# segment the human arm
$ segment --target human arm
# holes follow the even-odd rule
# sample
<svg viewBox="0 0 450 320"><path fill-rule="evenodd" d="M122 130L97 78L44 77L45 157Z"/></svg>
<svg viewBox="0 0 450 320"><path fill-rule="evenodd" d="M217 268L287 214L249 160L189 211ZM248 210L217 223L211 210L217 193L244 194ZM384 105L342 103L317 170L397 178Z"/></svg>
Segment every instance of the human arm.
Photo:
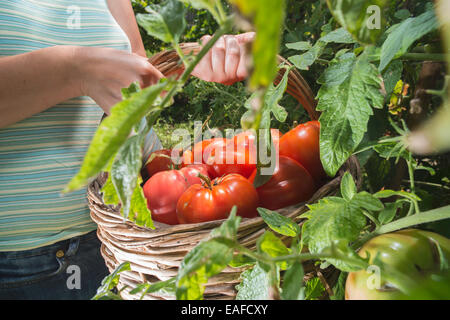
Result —
<svg viewBox="0 0 450 320"><path fill-rule="evenodd" d="M45 110L59 103L74 97L86 95L94 99L107 114L113 105L121 100L121 89L136 81L142 84L156 82L162 75L143 57L123 51L107 48L82 47L74 46L54 46L18 55L0 58L0 128L13 124Z"/></svg>
<svg viewBox="0 0 450 320"><path fill-rule="evenodd" d="M107 0L108 7L111 13L115 19L127 36L130 42L131 46L132 52L144 57L146 57L146 53L136 20L134 12L130 0Z"/></svg>

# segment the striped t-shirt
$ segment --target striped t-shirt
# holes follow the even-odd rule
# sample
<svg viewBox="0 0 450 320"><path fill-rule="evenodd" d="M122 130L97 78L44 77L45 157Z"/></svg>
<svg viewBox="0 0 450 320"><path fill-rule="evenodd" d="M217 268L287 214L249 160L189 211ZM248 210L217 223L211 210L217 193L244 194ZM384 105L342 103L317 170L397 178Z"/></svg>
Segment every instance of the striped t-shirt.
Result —
<svg viewBox="0 0 450 320"><path fill-rule="evenodd" d="M45 111L5 128L0 128L0 251L16 251L30 249L47 245L95 230L97 226L90 219L85 190L63 195L61 191L72 177L76 174L94 133L103 114L102 110L89 97L78 97L54 106ZM105 0L0 0L0 57L20 54L56 45L70 45L106 47L130 51L130 42L109 11Z"/></svg>

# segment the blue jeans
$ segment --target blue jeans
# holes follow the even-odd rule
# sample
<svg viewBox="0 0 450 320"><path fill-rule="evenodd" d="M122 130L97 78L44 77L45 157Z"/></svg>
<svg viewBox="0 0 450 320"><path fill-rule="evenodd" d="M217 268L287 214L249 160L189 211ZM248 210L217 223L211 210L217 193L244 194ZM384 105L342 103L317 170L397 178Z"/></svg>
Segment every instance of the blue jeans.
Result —
<svg viewBox="0 0 450 320"><path fill-rule="evenodd" d="M58 242L51 245L31 250L12 252L0 252L0 300L13 299L54 300L58 299L65 300L87 300L93 297L102 280L109 272L100 253L100 242L96 235L96 230L85 235Z"/></svg>

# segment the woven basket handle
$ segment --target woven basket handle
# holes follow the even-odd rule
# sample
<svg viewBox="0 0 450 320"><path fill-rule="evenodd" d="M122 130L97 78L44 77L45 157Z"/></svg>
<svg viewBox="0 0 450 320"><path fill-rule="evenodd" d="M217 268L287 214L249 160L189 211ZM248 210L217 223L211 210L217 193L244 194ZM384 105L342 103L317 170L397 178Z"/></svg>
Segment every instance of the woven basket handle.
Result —
<svg viewBox="0 0 450 320"><path fill-rule="evenodd" d="M299 102L307 112L309 116L312 120L317 120L320 114L315 110L317 102L311 89L308 84L301 75L295 68L292 68L288 76L288 81L287 92ZM156 54L149 59L152 64L166 76L169 76L174 74L178 74L184 70L184 66L180 62L178 55L174 50L167 50ZM180 45L184 54L196 54L201 50L201 46L197 43L184 43ZM276 86L281 80L286 69L281 69L278 74L274 82ZM291 65L287 60L280 56L278 56L278 62L291 66Z"/></svg>

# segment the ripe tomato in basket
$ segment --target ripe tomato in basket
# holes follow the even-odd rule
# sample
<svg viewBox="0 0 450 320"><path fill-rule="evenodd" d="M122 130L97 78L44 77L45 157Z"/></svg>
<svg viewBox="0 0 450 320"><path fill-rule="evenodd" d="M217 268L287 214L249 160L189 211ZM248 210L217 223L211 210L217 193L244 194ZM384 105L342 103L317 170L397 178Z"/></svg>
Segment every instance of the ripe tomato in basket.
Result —
<svg viewBox="0 0 450 320"><path fill-rule="evenodd" d="M175 165L171 158L172 150L168 149L161 149L163 150L158 150L151 153L145 165L145 169L149 177L150 177L159 172L174 169Z"/></svg>
<svg viewBox="0 0 450 320"><path fill-rule="evenodd" d="M299 203L310 199L316 190L315 182L307 170L300 164L294 160L284 156L280 156L272 176L269 181L256 189L259 197L259 206L272 210L275 210ZM256 176L257 170L254 171L248 180L253 183Z"/></svg>
<svg viewBox="0 0 450 320"><path fill-rule="evenodd" d="M195 144L192 150L186 150L183 155L183 166L190 164L207 164L207 160L208 160L212 152L216 150L224 149L226 144L228 140L224 138L213 138L211 139L204 140ZM212 179L216 177L214 170L210 165L207 165L209 175Z"/></svg>
<svg viewBox="0 0 450 320"><path fill-rule="evenodd" d="M226 147L218 150L214 150L209 157L208 162L214 170L214 175L218 177L228 174L236 173L248 178L256 168L258 149L256 143L256 137L254 131L249 130L238 134L228 141ZM273 139L275 148L278 152L279 136L282 134L276 129L271 129Z"/></svg>
<svg viewBox="0 0 450 320"><path fill-rule="evenodd" d="M317 121L309 121L296 127L283 135L283 136L280 140L279 152L280 156L286 156L295 160L305 167L317 183L326 176L320 160L319 138L320 128L320 123Z"/></svg>
<svg viewBox="0 0 450 320"><path fill-rule="evenodd" d="M247 179L240 175L236 174L231 174L211 181L207 179L202 185L196 184L188 188L180 197L177 204L177 215L180 223L197 223L222 219L226 219L235 204L237 207L237 215L249 218L257 217L258 196L254 187Z"/></svg>
<svg viewBox="0 0 450 320"><path fill-rule="evenodd" d="M199 172L203 175L208 176L207 168L203 165L191 165L179 170L171 170L159 172L152 176L144 185L143 189L147 202L148 208L151 210L152 218L156 221L172 225L178 224L179 223L177 218L176 211L177 202L181 195L193 184L199 184L202 182L198 176Z"/></svg>

